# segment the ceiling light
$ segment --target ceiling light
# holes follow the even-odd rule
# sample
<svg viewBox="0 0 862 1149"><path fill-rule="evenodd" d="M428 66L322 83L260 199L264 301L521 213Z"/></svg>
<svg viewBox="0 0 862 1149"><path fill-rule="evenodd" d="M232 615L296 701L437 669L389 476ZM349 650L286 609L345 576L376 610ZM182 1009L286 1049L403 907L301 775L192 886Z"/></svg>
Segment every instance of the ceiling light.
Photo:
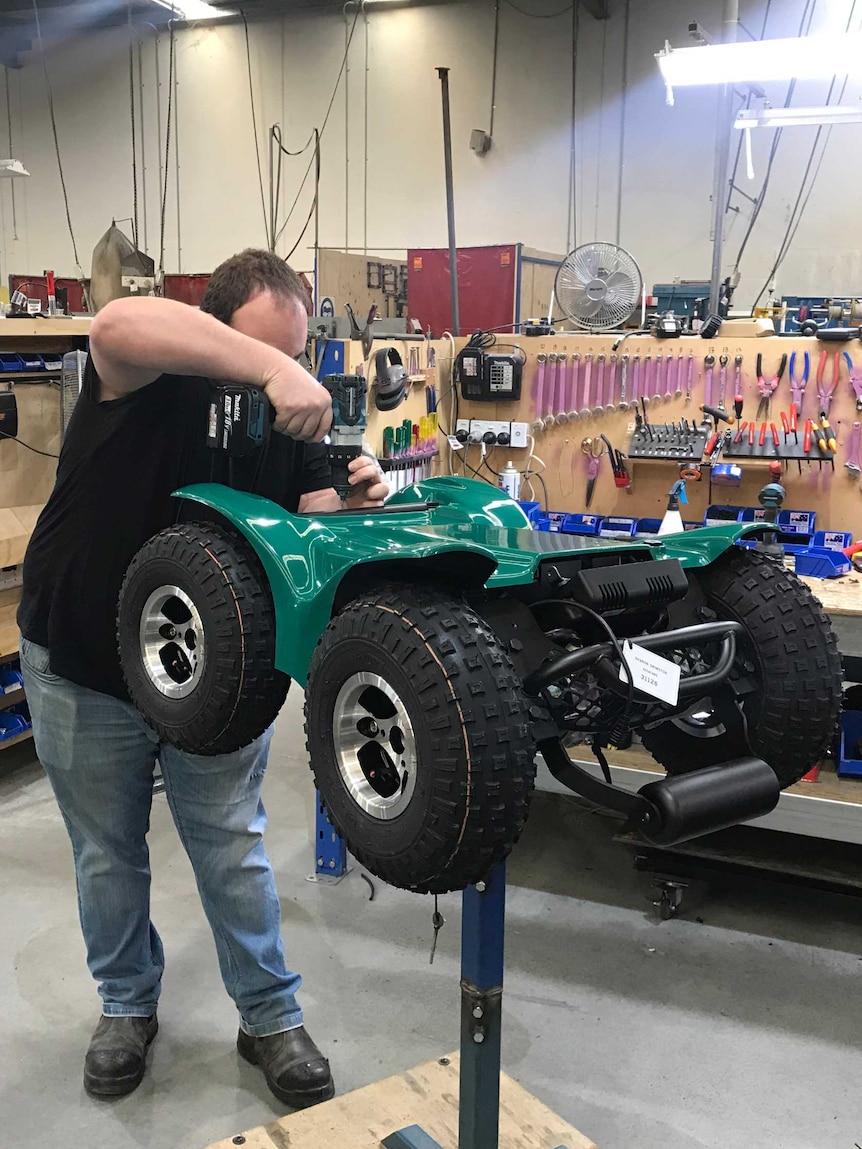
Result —
<svg viewBox="0 0 862 1149"><path fill-rule="evenodd" d="M223 8L217 7L205 0L164 0L153 0L151 1L172 12L177 19L189 21L210 20L236 15L236 13Z"/></svg>
<svg viewBox="0 0 862 1149"><path fill-rule="evenodd" d="M674 49L667 43L664 50L656 55L665 82L669 89L685 86L742 83L763 83L796 79L815 79L847 74L858 75L862 72L862 34L824 35L699 46Z"/></svg>
<svg viewBox="0 0 862 1149"><path fill-rule="evenodd" d="M814 126L862 123L862 107L820 106L822 107L788 107L742 110L738 114L734 124L736 129L748 129L756 127L782 128L796 126Z"/></svg>

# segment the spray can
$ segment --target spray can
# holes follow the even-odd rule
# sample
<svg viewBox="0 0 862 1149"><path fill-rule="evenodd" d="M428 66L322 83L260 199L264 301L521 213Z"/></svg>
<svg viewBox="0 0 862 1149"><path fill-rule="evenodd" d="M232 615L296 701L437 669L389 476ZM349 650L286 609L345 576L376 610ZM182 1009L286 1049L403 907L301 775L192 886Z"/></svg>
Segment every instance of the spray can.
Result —
<svg viewBox="0 0 862 1149"><path fill-rule="evenodd" d="M499 486L504 491L514 500L518 500L520 495L521 479L521 474L515 469L510 459L499 475Z"/></svg>

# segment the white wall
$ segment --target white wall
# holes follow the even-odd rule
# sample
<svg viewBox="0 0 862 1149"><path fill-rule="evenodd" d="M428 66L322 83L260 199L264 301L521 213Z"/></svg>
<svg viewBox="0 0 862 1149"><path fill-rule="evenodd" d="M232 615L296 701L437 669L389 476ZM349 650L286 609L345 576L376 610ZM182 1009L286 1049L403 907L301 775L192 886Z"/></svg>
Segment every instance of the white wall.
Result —
<svg viewBox="0 0 862 1149"><path fill-rule="evenodd" d="M570 238L569 172L572 16L531 19L503 4L494 149L482 160L468 149L470 129L488 126L493 24L493 0L456 0L453 4L368 12L368 198L365 224L365 24L360 20L349 58L349 165L345 166L345 95L340 89L324 139L321 193L321 244L398 248L446 243L438 65L451 67L458 236L460 244L516 242L563 252ZM683 46L689 19L715 29L721 4L702 0L632 0L619 237L641 263L646 283L709 276L715 92L705 89L679 90L674 108L667 107L653 55L666 39ZM265 241L249 104L242 25L202 25L177 32L175 132L167 202L165 267L169 271L207 271L233 250ZM89 270L90 252L112 218L132 213L127 32L86 35L50 50L49 58L72 216L82 263ZM60 194L40 61L35 55L10 74L13 150L33 175L16 183L17 235L13 227L10 186L0 188L0 272L76 272ZM323 118L344 52L345 20L339 13L297 14L251 25L251 52L265 182L270 124L281 122L287 147L298 148ZM623 0L613 0L611 21L600 23L581 12L577 65L576 240L617 239ZM856 189L862 176L862 125L835 129L807 213L777 283L783 292L862 293L862 262L857 235ZM168 89L168 37L139 28L141 75L139 129L142 238L159 262L159 194ZM784 134L765 208L743 262L739 302L754 297L769 270L799 185L815 129L796 128ZM773 6L767 36L795 34L804 2L791 0ZM844 28L853 0L820 0L812 29ZM731 266L749 212L744 201L734 197L743 210L730 221L726 262ZM285 254L292 246L311 203L308 187L278 249ZM307 160L287 160L283 205L291 203ZM829 82L800 85L795 103L823 103ZM755 166L761 178L772 134L755 132ZM760 30L761 3L743 3L743 19L752 30ZM560 0L519 0L520 6L539 12L558 9ZM311 269L310 232L293 263ZM850 83L843 103L859 99L861 86ZM781 85L771 98L783 102Z"/></svg>

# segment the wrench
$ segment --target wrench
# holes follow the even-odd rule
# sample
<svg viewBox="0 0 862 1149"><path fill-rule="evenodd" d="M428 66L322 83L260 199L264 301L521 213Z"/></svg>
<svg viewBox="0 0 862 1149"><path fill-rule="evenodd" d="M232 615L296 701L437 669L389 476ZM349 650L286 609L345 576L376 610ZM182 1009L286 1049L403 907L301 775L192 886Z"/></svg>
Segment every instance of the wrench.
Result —
<svg viewBox="0 0 862 1149"><path fill-rule="evenodd" d="M580 414L582 418L589 418L592 413L590 403L591 383L592 365L593 357L591 353L587 353L584 357L585 368L584 381L584 387L582 401L582 405L580 408Z"/></svg>
<svg viewBox="0 0 862 1149"><path fill-rule="evenodd" d="M725 402L727 379L727 372L728 358L727 354L722 354L719 359L720 369L719 394L718 407L723 410L725 409Z"/></svg>
<svg viewBox="0 0 862 1149"><path fill-rule="evenodd" d="M710 353L704 358L705 376L705 403L708 407L712 405L712 389L715 358L714 354Z"/></svg>
<svg viewBox="0 0 862 1149"><path fill-rule="evenodd" d="M660 376L661 370L662 357L659 353L652 362L647 355L647 384L645 390L652 390L652 400L657 403L661 401L662 396L659 389Z"/></svg>
<svg viewBox="0 0 862 1149"><path fill-rule="evenodd" d="M627 390L628 374L629 358L628 354L624 354L621 358L621 373L620 400L618 404L618 410L623 411L628 410L629 406L627 399Z"/></svg>
<svg viewBox="0 0 862 1149"><path fill-rule="evenodd" d="M596 404L593 408L593 416L600 416L604 414L603 399L603 385L605 370L605 355L602 353L597 356L596 362L597 370L596 393L595 398Z"/></svg>
<svg viewBox="0 0 862 1149"><path fill-rule="evenodd" d="M862 470L862 466L860 466L860 446L862 446L862 423L856 421L853 425L848 447L847 458L844 465L850 474L854 476L859 475Z"/></svg>
<svg viewBox="0 0 862 1149"><path fill-rule="evenodd" d="M666 356L665 383L665 388L664 397L665 401L670 401L673 396L672 390L674 381L676 377L676 368L677 362L673 355Z"/></svg>
<svg viewBox="0 0 862 1149"><path fill-rule="evenodd" d="M537 375L534 396L534 419L532 425L533 432L537 433L545 429L543 420L545 380L547 357L543 352L537 356Z"/></svg>
<svg viewBox="0 0 862 1149"><path fill-rule="evenodd" d="M568 374L567 361L568 357L566 353L560 353L558 357L558 377L556 411L555 421L556 425L561 425L569 422L566 404L567 394L567 380Z"/></svg>
<svg viewBox="0 0 862 1149"><path fill-rule="evenodd" d="M694 353L689 353L688 362L686 384L685 402L690 404L692 397L692 392L694 381L694 370L695 366Z"/></svg>
<svg viewBox="0 0 862 1149"><path fill-rule="evenodd" d="M558 357L556 353L549 353L548 358L548 377L546 381L546 394L544 420L544 429L548 431L554 424L554 414L556 399L557 377L557 367Z"/></svg>
<svg viewBox="0 0 862 1149"><path fill-rule="evenodd" d="M641 359L638 352L633 356L632 363L632 373L631 400L632 406L636 406L639 398L640 392Z"/></svg>
<svg viewBox="0 0 862 1149"><path fill-rule="evenodd" d="M574 353L572 357L567 401L569 422L574 422L580 420L580 413L578 409L578 381L580 357L579 353Z"/></svg>
<svg viewBox="0 0 862 1149"><path fill-rule="evenodd" d="M607 386L604 398L604 405L606 413L610 414L615 411L615 393L618 359L616 354L611 354L609 360L608 379Z"/></svg>
<svg viewBox="0 0 862 1149"><path fill-rule="evenodd" d="M675 397L678 398L682 396L681 380L684 356L683 352L680 352L677 361L677 367L675 375Z"/></svg>

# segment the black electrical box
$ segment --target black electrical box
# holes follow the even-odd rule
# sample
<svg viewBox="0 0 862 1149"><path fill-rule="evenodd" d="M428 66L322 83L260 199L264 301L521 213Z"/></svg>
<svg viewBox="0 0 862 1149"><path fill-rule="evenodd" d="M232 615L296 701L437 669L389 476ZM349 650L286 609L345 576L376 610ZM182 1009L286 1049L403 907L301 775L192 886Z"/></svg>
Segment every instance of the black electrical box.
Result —
<svg viewBox="0 0 862 1149"><path fill-rule="evenodd" d="M458 379L464 400L487 402L516 401L521 397L523 369L523 356L494 353L467 347L458 358Z"/></svg>
<svg viewBox="0 0 862 1149"><path fill-rule="evenodd" d="M261 391L252 387L216 385L212 389L208 417L207 444L211 449L218 450L235 457L242 457L264 444L269 427L267 419L267 400Z"/></svg>
<svg viewBox="0 0 862 1149"><path fill-rule="evenodd" d="M13 392L8 391L0 393L0 438L16 438L18 433L18 414L16 398Z"/></svg>

